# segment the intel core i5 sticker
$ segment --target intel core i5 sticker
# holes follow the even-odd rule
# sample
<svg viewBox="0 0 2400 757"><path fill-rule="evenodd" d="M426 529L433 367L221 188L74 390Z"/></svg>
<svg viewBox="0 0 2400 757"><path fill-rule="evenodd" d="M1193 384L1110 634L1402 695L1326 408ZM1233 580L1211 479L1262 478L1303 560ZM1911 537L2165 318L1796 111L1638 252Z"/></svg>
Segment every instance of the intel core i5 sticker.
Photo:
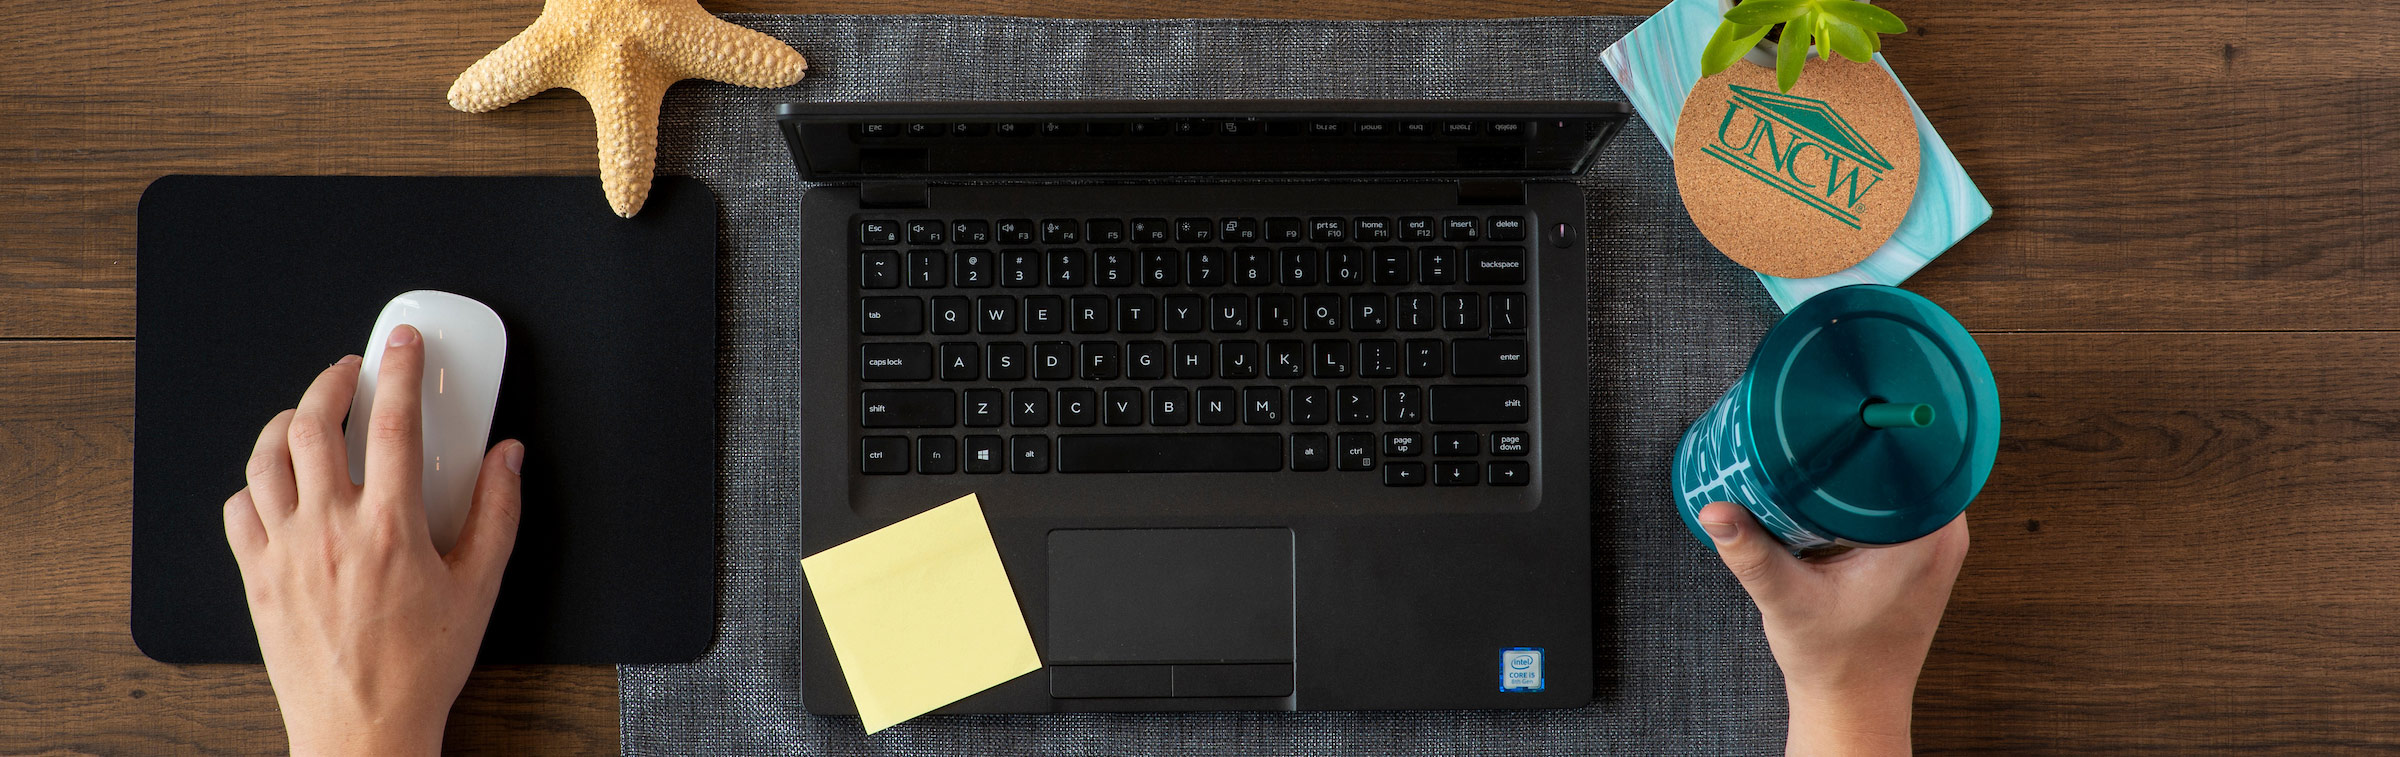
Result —
<svg viewBox="0 0 2400 757"><path fill-rule="evenodd" d="M1544 673L1543 648L1509 648L1501 651L1500 660L1501 671L1500 680L1500 690L1504 692L1539 692L1545 688Z"/></svg>

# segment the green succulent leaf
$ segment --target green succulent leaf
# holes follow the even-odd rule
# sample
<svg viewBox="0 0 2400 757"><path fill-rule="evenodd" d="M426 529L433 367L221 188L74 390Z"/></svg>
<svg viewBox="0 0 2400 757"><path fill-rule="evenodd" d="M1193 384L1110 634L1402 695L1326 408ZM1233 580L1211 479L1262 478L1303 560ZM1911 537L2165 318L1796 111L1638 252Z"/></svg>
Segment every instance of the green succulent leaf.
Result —
<svg viewBox="0 0 2400 757"><path fill-rule="evenodd" d="M1803 17L1786 22L1784 32L1778 42L1777 61L1777 84L1779 91L1789 92L1800 75L1807 56L1810 32L1814 27L1812 18Z"/></svg>
<svg viewBox="0 0 2400 757"><path fill-rule="evenodd" d="M1747 0L1724 13L1725 20L1739 24L1761 26L1787 22L1799 17L1810 9L1811 0Z"/></svg>
<svg viewBox="0 0 2400 757"><path fill-rule="evenodd" d="M1855 0L1815 0L1811 3L1817 11L1865 31L1886 34L1904 33L1907 27L1896 15L1885 9Z"/></svg>
<svg viewBox="0 0 2400 757"><path fill-rule="evenodd" d="M1713 76L1725 70L1757 44L1771 27L1763 25L1755 26L1725 22L1720 25L1703 51L1702 68L1704 76Z"/></svg>
<svg viewBox="0 0 2400 757"><path fill-rule="evenodd" d="M1875 35L1848 24L1837 21L1828 25L1832 49L1841 56L1857 62L1868 62L1874 51L1870 41Z"/></svg>

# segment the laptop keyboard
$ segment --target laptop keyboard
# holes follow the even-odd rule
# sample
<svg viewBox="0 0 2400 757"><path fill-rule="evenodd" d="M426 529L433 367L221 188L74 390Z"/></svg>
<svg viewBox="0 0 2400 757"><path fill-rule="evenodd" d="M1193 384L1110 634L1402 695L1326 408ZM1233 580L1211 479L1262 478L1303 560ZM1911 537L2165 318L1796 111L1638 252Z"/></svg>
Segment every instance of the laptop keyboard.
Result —
<svg viewBox="0 0 2400 757"><path fill-rule="evenodd" d="M854 222L860 473L875 475L1280 472L1351 475L1390 486L1522 486L1532 479L1529 266L1527 219L1522 215L1392 214L1351 216L988 218L864 217Z"/></svg>

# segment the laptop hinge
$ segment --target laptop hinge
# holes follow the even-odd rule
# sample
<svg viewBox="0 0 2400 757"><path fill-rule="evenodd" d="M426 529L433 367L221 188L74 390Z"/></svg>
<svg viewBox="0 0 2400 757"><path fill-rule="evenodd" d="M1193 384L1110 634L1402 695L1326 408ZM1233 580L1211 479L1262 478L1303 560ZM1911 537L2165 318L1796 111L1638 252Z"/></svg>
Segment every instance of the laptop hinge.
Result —
<svg viewBox="0 0 2400 757"><path fill-rule="evenodd" d="M862 209L921 209L929 206L928 187L921 183L865 183L860 186L860 202Z"/></svg>
<svg viewBox="0 0 2400 757"><path fill-rule="evenodd" d="M1516 180L1463 180L1458 182L1458 204L1462 206L1491 205L1513 206L1525 204L1524 182Z"/></svg>

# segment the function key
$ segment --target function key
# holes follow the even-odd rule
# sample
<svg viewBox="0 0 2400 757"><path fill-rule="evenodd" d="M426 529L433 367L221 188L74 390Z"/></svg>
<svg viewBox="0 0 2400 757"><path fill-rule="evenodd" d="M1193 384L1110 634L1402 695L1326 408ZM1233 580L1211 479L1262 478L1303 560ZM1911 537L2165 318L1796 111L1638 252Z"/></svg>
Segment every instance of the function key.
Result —
<svg viewBox="0 0 2400 757"><path fill-rule="evenodd" d="M1207 129L1201 121L1194 119L1183 119L1173 122L1171 129L1173 135L1181 137L1201 136L1207 133Z"/></svg>
<svg viewBox="0 0 2400 757"><path fill-rule="evenodd" d="M1037 128L1034 124L1016 123L1000 123L993 125L993 134L1004 137L1015 137L1028 136L1034 133Z"/></svg>
<svg viewBox="0 0 2400 757"><path fill-rule="evenodd" d="M1307 131L1307 124L1296 121L1274 120L1263 123L1263 133L1268 136L1287 137L1293 137L1302 136Z"/></svg>
<svg viewBox="0 0 2400 757"><path fill-rule="evenodd" d="M1175 221L1175 240L1180 243L1207 243L1214 240L1214 223L1208 218L1180 218Z"/></svg>
<svg viewBox="0 0 2400 757"><path fill-rule="evenodd" d="M938 245L944 242L946 229L944 224L937 220L913 220L906 223L905 229L908 243L915 245Z"/></svg>
<svg viewBox="0 0 2400 757"><path fill-rule="evenodd" d="M886 246L899 244L899 223L891 220L866 220L859 223L859 240L861 244L873 246Z"/></svg>
<svg viewBox="0 0 2400 757"><path fill-rule="evenodd" d="M1167 122L1159 120L1133 121L1127 127L1127 133L1132 136L1140 137L1163 136L1169 133L1172 126Z"/></svg>
<svg viewBox="0 0 2400 757"><path fill-rule="evenodd" d="M1113 219L1094 219L1087 222L1085 229L1085 236L1091 242L1097 244L1123 244L1126 239L1126 226L1124 221Z"/></svg>
<svg viewBox="0 0 2400 757"><path fill-rule="evenodd" d="M1488 238L1493 241L1522 241L1525 237L1525 222L1522 216L1495 216L1488 221L1489 231Z"/></svg>
<svg viewBox="0 0 2400 757"><path fill-rule="evenodd" d="M864 123L856 126L857 134L860 138L890 138L900 136L901 126L897 124L885 123Z"/></svg>
<svg viewBox="0 0 2400 757"><path fill-rule="evenodd" d="M1378 137L1393 134L1392 123L1383 121L1363 121L1354 124L1354 133L1359 136Z"/></svg>
<svg viewBox="0 0 2400 757"><path fill-rule="evenodd" d="M1405 217L1400 220L1400 237L1401 241L1419 242L1435 240L1438 235L1435 219L1428 217Z"/></svg>
<svg viewBox="0 0 2400 757"><path fill-rule="evenodd" d="M946 125L935 123L910 123L905 126L906 135L910 137L935 137L942 136L947 130Z"/></svg>
<svg viewBox="0 0 2400 757"><path fill-rule="evenodd" d="M1341 136L1348 131L1348 124L1340 121L1315 121L1310 123L1308 132L1310 136L1321 137Z"/></svg>
<svg viewBox="0 0 2400 757"><path fill-rule="evenodd" d="M1447 121L1442 124L1442 135L1449 137L1463 137L1476 135L1479 130L1478 123L1473 121Z"/></svg>
<svg viewBox="0 0 2400 757"><path fill-rule="evenodd" d="M1228 243L1250 243L1258 241L1260 230L1258 219L1246 218L1226 218L1219 223L1219 240Z"/></svg>
<svg viewBox="0 0 2400 757"><path fill-rule="evenodd" d="M1032 221L1025 219L1008 219L997 222L996 228L999 244L1029 244L1033 242L1034 236L1033 230L1034 226Z"/></svg>
<svg viewBox="0 0 2400 757"><path fill-rule="evenodd" d="M1043 244L1075 244L1081 241L1080 223L1072 219L1046 219L1041 222L1041 235Z"/></svg>
<svg viewBox="0 0 2400 757"><path fill-rule="evenodd" d="M1258 132L1259 123L1254 119L1235 119L1219 122L1216 126L1215 132L1222 136L1249 136Z"/></svg>
<svg viewBox="0 0 2400 757"><path fill-rule="evenodd" d="M1342 219L1330 217L1318 217L1310 219L1309 226L1309 236L1311 241L1320 242L1339 242L1346 241L1347 233L1347 226Z"/></svg>
<svg viewBox="0 0 2400 757"><path fill-rule="evenodd" d="M1110 137L1123 136L1125 129L1125 124L1118 122L1095 122L1088 125L1088 135L1096 137Z"/></svg>
<svg viewBox="0 0 2400 757"><path fill-rule="evenodd" d="M1441 228L1442 236L1445 241L1473 241L1478 239L1480 234L1480 219L1468 216L1452 216L1443 219Z"/></svg>
<svg viewBox="0 0 2400 757"><path fill-rule="evenodd" d="M1399 124L1399 132L1402 136L1413 137L1430 137L1435 135L1435 125L1428 121L1404 121Z"/></svg>
<svg viewBox="0 0 2400 757"><path fill-rule="evenodd" d="M1171 226L1165 219L1153 218L1137 218L1132 221L1132 242L1139 244L1158 244L1167 243L1171 238Z"/></svg>
<svg viewBox="0 0 2400 757"><path fill-rule="evenodd" d="M1040 127L1040 135L1047 137L1068 137L1080 135L1082 129L1082 124L1075 122L1043 122Z"/></svg>
<svg viewBox="0 0 2400 757"><path fill-rule="evenodd" d="M963 122L951 124L950 135L958 137L981 137L989 133L990 124L979 122Z"/></svg>
<svg viewBox="0 0 2400 757"><path fill-rule="evenodd" d="M989 222L976 220L974 221L956 221L952 223L951 239L954 243L962 245L982 245L989 244L991 239L991 227Z"/></svg>
<svg viewBox="0 0 2400 757"><path fill-rule="evenodd" d="M1496 121L1487 126L1489 135L1496 137L1513 138L1522 137L1526 132L1525 123L1516 121Z"/></svg>
<svg viewBox="0 0 2400 757"><path fill-rule="evenodd" d="M1272 243L1294 243L1304 241L1303 222L1297 218L1284 217L1265 219L1266 234L1265 241Z"/></svg>
<svg viewBox="0 0 2400 757"><path fill-rule="evenodd" d="M1354 223L1354 240L1361 242L1380 242L1389 241L1395 236L1390 218L1368 217L1357 219Z"/></svg>

